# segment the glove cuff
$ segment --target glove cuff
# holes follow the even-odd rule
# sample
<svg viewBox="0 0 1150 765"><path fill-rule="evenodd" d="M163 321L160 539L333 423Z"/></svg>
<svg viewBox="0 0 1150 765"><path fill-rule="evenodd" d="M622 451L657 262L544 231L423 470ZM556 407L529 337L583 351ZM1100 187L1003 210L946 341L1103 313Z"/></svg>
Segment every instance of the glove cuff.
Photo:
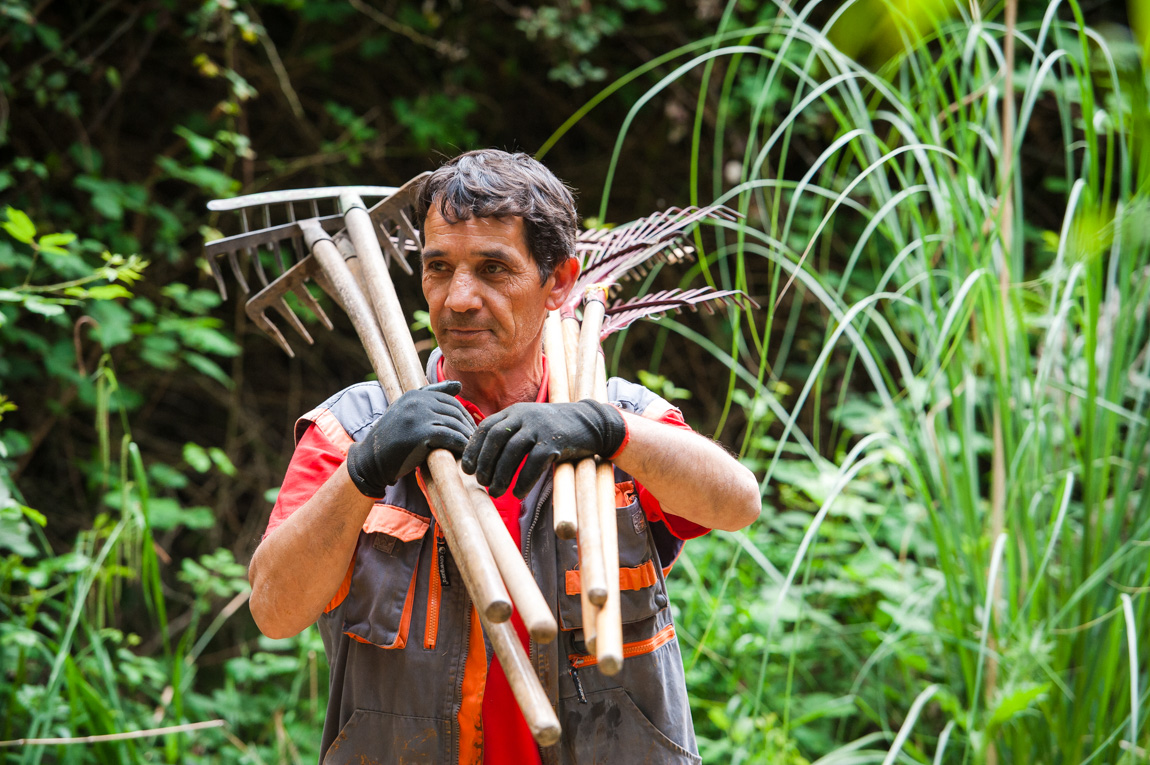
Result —
<svg viewBox="0 0 1150 765"><path fill-rule="evenodd" d="M360 461L362 449L367 448L363 442L357 442L352 444L348 451L346 461L347 472L356 488L364 496L375 499L382 498L386 491L387 485L380 486L365 475L361 468Z"/></svg>
<svg viewBox="0 0 1150 765"><path fill-rule="evenodd" d="M621 411L612 405L607 405L610 409L615 410L623 429L623 437L621 441L614 451L606 458L612 462L620 454L630 441L630 433L625 418L622 417Z"/></svg>
<svg viewBox="0 0 1150 765"><path fill-rule="evenodd" d="M598 455L607 459L613 459L622 449L629 439L629 431L620 411L614 406L590 399L583 399L580 403L587 406L599 423L600 447L597 451Z"/></svg>

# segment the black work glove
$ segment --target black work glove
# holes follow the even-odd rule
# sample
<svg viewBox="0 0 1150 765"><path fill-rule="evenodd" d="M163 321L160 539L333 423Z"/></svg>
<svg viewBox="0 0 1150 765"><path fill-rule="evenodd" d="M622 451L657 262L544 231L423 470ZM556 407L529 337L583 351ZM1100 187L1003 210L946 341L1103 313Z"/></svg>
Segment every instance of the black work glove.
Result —
<svg viewBox="0 0 1150 765"><path fill-rule="evenodd" d="M390 404L384 413L374 424L363 440L355 443L348 449L347 468L355 487L366 496L374 498L382 497L387 488L422 464L433 449L446 449L458 456L464 450L475 427L473 419L454 396L462 390L458 381L445 381L409 391Z"/></svg>
<svg viewBox="0 0 1150 765"><path fill-rule="evenodd" d="M620 412L612 406L588 399L573 403L552 404L534 403L518 403L483 420L472 436L462 457L461 465L464 471L475 475L480 484L487 486L492 496L499 496L506 492L519 466L523 463L514 491L515 498L523 499L548 467L555 462L575 460L595 455L610 457L623 445L628 430Z"/></svg>

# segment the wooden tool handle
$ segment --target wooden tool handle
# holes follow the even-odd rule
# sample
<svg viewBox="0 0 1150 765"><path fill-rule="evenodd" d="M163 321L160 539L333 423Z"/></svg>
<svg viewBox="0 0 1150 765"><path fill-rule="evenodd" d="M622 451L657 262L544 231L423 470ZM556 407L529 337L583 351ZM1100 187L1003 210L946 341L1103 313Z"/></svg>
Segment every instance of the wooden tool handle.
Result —
<svg viewBox="0 0 1150 765"><path fill-rule="evenodd" d="M454 455L445 450L435 450L429 455L427 462L430 475L425 482L429 490L437 488L442 500L437 503L438 518L465 581L469 582L468 591L486 617L497 623L510 618L511 603L461 477ZM427 379L422 369L370 218L365 209L353 200L344 200L345 216L349 235L359 257L361 271L401 386L405 390L412 390L426 385Z"/></svg>
<svg viewBox="0 0 1150 765"><path fill-rule="evenodd" d="M551 311L544 323L544 351L548 361L549 403L567 403L571 401L571 395L566 354L564 346L562 320L558 311ZM552 498L554 531L560 539L572 539L577 536L578 528L575 499L575 467L569 463L559 463L553 467L553 489Z"/></svg>
<svg viewBox="0 0 1150 765"><path fill-rule="evenodd" d="M597 638L595 650L600 670L604 675L613 676L621 670L623 661L623 652L618 544L618 534L615 491L614 468L610 461L604 460L597 465L597 483L600 532L605 567L607 598L598 614L597 623ZM597 401L608 403L605 363L602 354L598 354L597 359L594 397Z"/></svg>
<svg viewBox="0 0 1150 765"><path fill-rule="evenodd" d="M535 673L511 623L492 623L480 614L481 623L508 680L509 685L535 741L542 747L552 746L559 741L561 733L560 724L547 696L536 678Z"/></svg>
<svg viewBox="0 0 1150 765"><path fill-rule="evenodd" d="M488 513L478 500L473 506L481 528L499 571L522 621L533 639L540 643L548 643L555 639L558 630L556 621L520 551L510 536L497 511L487 502L492 511ZM473 476L464 476L465 487L474 499L481 500L476 493L489 497Z"/></svg>
<svg viewBox="0 0 1150 765"><path fill-rule="evenodd" d="M306 243L350 319L368 356L371 365L389 401L394 401L402 392L391 358L373 312L358 285L353 274L334 243L318 223L310 220L301 222Z"/></svg>
<svg viewBox="0 0 1150 765"><path fill-rule="evenodd" d="M578 347L580 328L578 320L573 315L562 315L561 321L564 352L567 362L567 371L571 400L576 400L575 386L578 374L577 366L578 356Z"/></svg>
<svg viewBox="0 0 1150 765"><path fill-rule="evenodd" d="M596 462L592 457L580 461L575 468L577 518L579 526L579 552L582 587L592 605L601 606L607 599L606 565L603 557L602 530L599 520ZM583 320L579 336L577 374L575 393L577 399L591 398L594 394L594 385L599 354L599 334L604 313L602 298L592 298L585 303Z"/></svg>

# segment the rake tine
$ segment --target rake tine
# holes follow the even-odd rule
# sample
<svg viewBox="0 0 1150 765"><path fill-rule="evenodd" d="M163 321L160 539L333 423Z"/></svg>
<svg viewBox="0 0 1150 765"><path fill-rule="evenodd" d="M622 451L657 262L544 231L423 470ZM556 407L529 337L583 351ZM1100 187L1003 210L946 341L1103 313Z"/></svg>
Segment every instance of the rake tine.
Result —
<svg viewBox="0 0 1150 765"><path fill-rule="evenodd" d="M243 294L247 294L251 291L248 283L241 269L234 250L229 250L227 254L232 271L240 286Z"/></svg>
<svg viewBox="0 0 1150 765"><path fill-rule="evenodd" d="M245 310L251 321L266 334L270 336L291 358L295 357L294 352L280 331L266 316L263 310L256 310L251 301L249 301Z"/></svg>
<svg viewBox="0 0 1150 765"><path fill-rule="evenodd" d="M278 268L277 273L281 274L286 270L279 245L268 245L272 252ZM264 228L271 228L270 205L263 205Z"/></svg>
<svg viewBox="0 0 1150 765"><path fill-rule="evenodd" d="M334 326L320 305L302 283L295 283L292 288L292 292L296 295L297 299L314 314L315 314L328 331L334 330Z"/></svg>
<svg viewBox="0 0 1150 765"><path fill-rule="evenodd" d="M419 237L412 224L402 209L395 213L396 218L384 217L383 206L389 200L383 200L368 210L369 215L383 235L379 239L389 262L393 260L398 262L399 267L408 275L412 275L413 271L405 256L405 252L408 248L407 241L413 242L418 250ZM390 229L393 224L397 229L393 244Z"/></svg>
<svg viewBox="0 0 1150 765"><path fill-rule="evenodd" d="M304 325L287 303L282 297L272 305L278 313L300 334L309 345L314 344L314 341Z"/></svg>
<svg viewBox="0 0 1150 765"><path fill-rule="evenodd" d="M215 281L222 300L227 300L228 292L227 294L226 283L224 279L215 257L209 255L206 258L210 271Z"/></svg>
<svg viewBox="0 0 1150 765"><path fill-rule="evenodd" d="M411 267L406 261L401 250L397 248L391 237L386 234L386 229L384 230L385 235L380 239L380 242L389 262L396 262L409 276L413 273Z"/></svg>
<svg viewBox="0 0 1150 765"><path fill-rule="evenodd" d="M413 223L409 218L405 210L400 210L398 214L399 216L399 230L397 233L401 240L400 249L404 250L408 249L408 241L416 252L420 251L420 236ZM405 268L409 274L413 273L405 258L401 266Z"/></svg>
<svg viewBox="0 0 1150 765"><path fill-rule="evenodd" d="M295 257L295 263L297 263L305 257L303 253L303 243L300 237L296 236L291 238L291 241ZM290 201L286 203L289 223L296 223L296 218L294 207L294 203ZM281 273L283 271L281 263Z"/></svg>
<svg viewBox="0 0 1150 765"><path fill-rule="evenodd" d="M245 251L249 259L253 261L255 266L257 275L262 285L267 287L268 281L264 272L259 255L260 249L258 245L254 248L246 248ZM246 208L240 208L242 229L245 234L250 232L250 228L248 220Z"/></svg>

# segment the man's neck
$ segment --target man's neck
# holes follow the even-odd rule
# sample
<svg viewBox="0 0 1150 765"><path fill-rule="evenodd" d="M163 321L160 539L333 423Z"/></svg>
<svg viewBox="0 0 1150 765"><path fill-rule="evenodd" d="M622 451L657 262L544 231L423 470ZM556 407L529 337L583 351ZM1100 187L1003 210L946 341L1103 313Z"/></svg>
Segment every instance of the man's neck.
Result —
<svg viewBox="0 0 1150 765"><path fill-rule="evenodd" d="M523 369L507 371L458 372L454 370L448 361L444 360L442 379L459 380L462 384L462 397L473 404L487 417L516 403L536 401L543 378L543 362L541 354L536 354L532 364Z"/></svg>

